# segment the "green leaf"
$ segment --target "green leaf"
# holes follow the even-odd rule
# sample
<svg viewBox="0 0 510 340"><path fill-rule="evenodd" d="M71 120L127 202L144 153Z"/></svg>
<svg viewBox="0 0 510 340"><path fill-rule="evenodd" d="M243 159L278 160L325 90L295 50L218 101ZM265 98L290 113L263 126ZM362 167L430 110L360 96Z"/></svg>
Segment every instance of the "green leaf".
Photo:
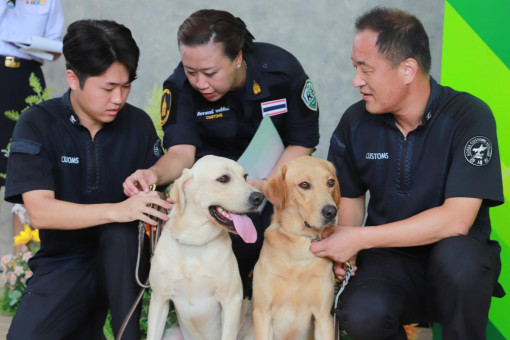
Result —
<svg viewBox="0 0 510 340"><path fill-rule="evenodd" d="M39 79L35 74L36 73L31 73L29 80L30 86L33 88L34 92L38 94L40 96L43 90Z"/></svg>
<svg viewBox="0 0 510 340"><path fill-rule="evenodd" d="M14 299L19 299L23 293L18 290L14 290L12 291L8 294L8 296L9 298Z"/></svg>
<svg viewBox="0 0 510 340"><path fill-rule="evenodd" d="M19 118L19 113L17 111L13 110L7 110L9 111L5 111L4 114L7 118L13 120L13 121L17 121Z"/></svg>

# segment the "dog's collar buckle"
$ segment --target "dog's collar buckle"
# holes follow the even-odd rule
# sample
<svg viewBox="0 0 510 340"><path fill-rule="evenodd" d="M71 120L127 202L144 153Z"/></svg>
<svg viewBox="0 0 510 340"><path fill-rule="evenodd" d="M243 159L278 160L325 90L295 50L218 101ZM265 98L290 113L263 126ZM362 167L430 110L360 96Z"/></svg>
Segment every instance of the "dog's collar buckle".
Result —
<svg viewBox="0 0 510 340"><path fill-rule="evenodd" d="M310 235L301 235L306 238L307 238L312 242L316 242L321 241L321 239L319 235L317 235L319 234L315 235L315 237L314 237Z"/></svg>

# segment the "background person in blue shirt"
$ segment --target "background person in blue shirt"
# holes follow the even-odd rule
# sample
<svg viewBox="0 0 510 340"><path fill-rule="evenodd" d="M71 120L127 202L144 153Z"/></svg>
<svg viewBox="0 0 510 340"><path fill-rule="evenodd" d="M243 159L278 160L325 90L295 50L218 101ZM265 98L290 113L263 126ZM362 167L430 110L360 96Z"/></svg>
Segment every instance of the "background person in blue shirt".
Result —
<svg viewBox="0 0 510 340"><path fill-rule="evenodd" d="M341 280L345 275L345 263L357 255L357 270L342 294L336 311L342 328L354 339L407 339L402 324L433 321L441 323L443 339L484 339L492 295L502 297L505 293L497 281L501 268L498 243L489 239L491 230L489 208L503 203L502 180L495 122L489 107L476 97L439 85L429 75L431 61L427 35L420 21L412 15L396 9L375 8L358 18L351 56L355 71L353 85L359 88L363 100L354 104L345 112L331 138L328 159L336 165L342 196L340 204L338 226L329 237L310 246L317 256L329 257L335 261L335 272ZM370 195L365 223L365 196L368 191Z"/></svg>
<svg viewBox="0 0 510 340"><path fill-rule="evenodd" d="M41 248L28 262L33 272L9 330L8 339L103 339L103 327L108 309L112 310L112 329L116 335L140 289L134 280L138 245L138 220L155 225L157 221L146 214L166 221L167 215L147 205L153 204L167 209L171 206L155 192L143 193L126 199L122 187L123 179L137 169L152 166L162 153L160 142L151 119L146 113L126 102L138 67L139 50L128 28L112 21L100 20L80 20L70 25L64 38L63 51L66 61L66 77L70 90L60 98L55 98L32 107L21 116L13 133L6 188L6 199L12 202L24 203L34 227L40 229ZM139 320L140 304L127 326L123 339L140 339ZM147 246L141 260L141 279L147 276L149 255Z"/></svg>
<svg viewBox="0 0 510 340"><path fill-rule="evenodd" d="M20 114L28 106L26 98L37 94L30 84L29 79L32 73L39 79L42 89L46 87L44 76L41 67L45 60L23 51L12 42L31 43L34 36L60 42L62 38L62 32L64 21L63 11L59 0L35 1L19 1L0 1L0 198L0 229L5 237L0 238L0 241L4 240L8 243L0 242L0 253L6 253L12 251L12 231L14 223L14 234L16 235L23 230L23 226L18 217L11 213L12 205L3 200L10 140L16 121L12 116L6 113L10 111ZM60 53L53 53L55 59L59 57ZM20 250L21 246L16 246L14 250Z"/></svg>
<svg viewBox="0 0 510 340"><path fill-rule="evenodd" d="M312 153L319 140L318 124L319 108L312 83L296 58L282 48L266 43L254 43L253 38L242 21L228 12L217 10L200 10L188 17L180 27L177 36L182 61L164 83L161 111L161 121L164 131L164 145L169 151L151 168L137 171L126 179L124 186L126 195L134 195L140 190L147 191L150 184L169 184L181 175L183 169L191 167L196 160L205 155L211 154L237 160L248 146L264 116L270 116L283 142L285 149L274 169L299 156ZM233 236L233 248L237 258L242 278L246 280L257 259L262 242L263 230L269 225L272 208L269 203L259 216L251 216L258 231L258 239L256 244L245 244L238 236ZM250 182L263 192L266 181L262 179L255 179Z"/></svg>

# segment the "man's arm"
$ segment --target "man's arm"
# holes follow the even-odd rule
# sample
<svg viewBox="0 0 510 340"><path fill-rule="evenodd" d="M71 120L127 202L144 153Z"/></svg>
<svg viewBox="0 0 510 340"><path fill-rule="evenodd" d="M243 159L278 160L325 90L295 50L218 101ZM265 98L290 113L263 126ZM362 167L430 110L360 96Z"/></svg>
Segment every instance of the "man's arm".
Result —
<svg viewBox="0 0 510 340"><path fill-rule="evenodd" d="M128 196L132 196L141 191L148 193L149 191L149 186L153 184L160 185L167 185L171 183L182 174L183 169L192 167L194 163L195 157L196 147L192 145L176 145L168 149L168 150L151 168L138 170L129 176L123 183L124 193Z"/></svg>
<svg viewBox="0 0 510 340"><path fill-rule="evenodd" d="M32 227L40 229L60 229L65 230L80 229L113 222L128 222L138 220L154 225L158 222L148 217L147 214L158 218L166 221L169 217L155 208L151 208L147 205L153 204L168 209L171 207L170 203L160 198L156 192L144 193L131 197L124 201L117 203L91 204L77 204L55 199L54 192L49 190L34 190L22 194L24 204L31 221Z"/></svg>
<svg viewBox="0 0 510 340"><path fill-rule="evenodd" d="M409 247L430 244L448 237L467 234L475 219L482 202L480 198L448 198L441 206L432 208L404 220L373 227L360 228L351 226L337 226L333 234L320 242L312 243L311 250L316 256L328 257L338 262L343 262L347 261L361 250L365 249L387 247Z"/></svg>
<svg viewBox="0 0 510 340"><path fill-rule="evenodd" d="M342 226L361 226L364 220L365 210L365 197L364 195L357 198L351 198L341 197L338 212L338 220L337 225Z"/></svg>

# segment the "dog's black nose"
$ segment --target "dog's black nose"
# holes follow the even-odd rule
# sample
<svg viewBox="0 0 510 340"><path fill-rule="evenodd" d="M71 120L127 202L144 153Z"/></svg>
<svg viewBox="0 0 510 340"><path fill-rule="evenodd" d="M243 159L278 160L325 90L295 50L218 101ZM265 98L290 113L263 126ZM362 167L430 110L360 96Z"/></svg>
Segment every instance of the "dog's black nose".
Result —
<svg viewBox="0 0 510 340"><path fill-rule="evenodd" d="M337 208L335 206L331 205L326 205L328 206L323 207L322 211L322 215L329 221L333 220L336 216L337 212Z"/></svg>
<svg viewBox="0 0 510 340"><path fill-rule="evenodd" d="M249 201L250 203L255 205L258 206L261 204L264 198L264 196L262 193L258 192L252 192L249 197Z"/></svg>

